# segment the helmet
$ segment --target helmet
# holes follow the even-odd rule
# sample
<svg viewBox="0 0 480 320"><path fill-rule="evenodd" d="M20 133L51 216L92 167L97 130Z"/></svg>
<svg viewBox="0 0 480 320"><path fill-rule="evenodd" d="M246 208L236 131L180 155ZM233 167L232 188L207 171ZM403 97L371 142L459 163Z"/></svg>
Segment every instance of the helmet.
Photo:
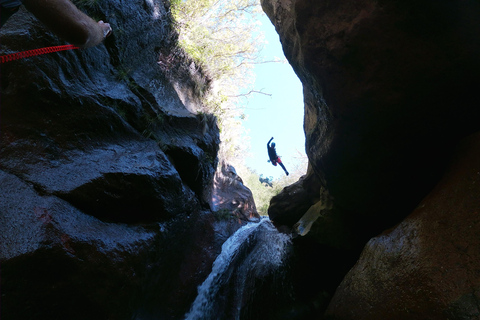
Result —
<svg viewBox="0 0 480 320"><path fill-rule="evenodd" d="M273 146L271 147L275 147L276 145L274 141L271 145Z"/></svg>

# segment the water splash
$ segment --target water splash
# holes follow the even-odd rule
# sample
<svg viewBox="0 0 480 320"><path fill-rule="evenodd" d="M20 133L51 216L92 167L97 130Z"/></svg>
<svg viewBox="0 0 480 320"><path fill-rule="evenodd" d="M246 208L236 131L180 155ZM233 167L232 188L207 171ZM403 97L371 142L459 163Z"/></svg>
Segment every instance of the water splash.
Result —
<svg viewBox="0 0 480 320"><path fill-rule="evenodd" d="M285 259L286 248L291 242L290 236L278 232L269 219L265 218L258 222L248 224L238 230L223 244L221 253L214 262L211 273L198 289L198 295L184 319L189 320L217 320L223 317L230 319L239 319L246 285L250 277L261 277L280 267Z"/></svg>

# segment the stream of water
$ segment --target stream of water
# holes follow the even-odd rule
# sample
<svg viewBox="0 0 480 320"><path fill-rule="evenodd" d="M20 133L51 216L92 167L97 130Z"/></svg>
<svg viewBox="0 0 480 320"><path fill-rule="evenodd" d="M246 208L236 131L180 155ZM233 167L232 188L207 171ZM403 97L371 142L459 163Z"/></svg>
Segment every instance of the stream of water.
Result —
<svg viewBox="0 0 480 320"><path fill-rule="evenodd" d="M214 262L211 273L198 289L198 294L189 311L185 316L185 320L199 320L240 319L242 309L255 286L255 279L261 279L281 267L285 259L288 245L292 242L290 236L285 234L279 233L268 218L264 218L259 222L251 222L239 229L223 244L221 253Z"/></svg>

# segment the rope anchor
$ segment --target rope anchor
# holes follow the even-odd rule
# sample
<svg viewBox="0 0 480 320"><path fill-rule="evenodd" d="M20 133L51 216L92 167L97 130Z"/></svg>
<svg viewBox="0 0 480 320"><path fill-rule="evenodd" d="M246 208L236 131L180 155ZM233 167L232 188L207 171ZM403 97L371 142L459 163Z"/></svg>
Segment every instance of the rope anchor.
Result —
<svg viewBox="0 0 480 320"><path fill-rule="evenodd" d="M2 56L0 56L0 63L3 63L21 59L39 55L61 51L76 49L80 48L74 45L63 45L59 46L48 47L19 52L10 54Z"/></svg>

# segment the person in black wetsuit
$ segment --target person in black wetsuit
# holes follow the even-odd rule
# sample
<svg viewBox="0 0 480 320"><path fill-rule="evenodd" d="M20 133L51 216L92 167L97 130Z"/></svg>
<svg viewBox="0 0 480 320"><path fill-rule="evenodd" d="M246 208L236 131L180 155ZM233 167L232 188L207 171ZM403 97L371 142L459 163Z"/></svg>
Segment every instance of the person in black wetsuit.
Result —
<svg viewBox="0 0 480 320"><path fill-rule="evenodd" d="M267 145L267 149L270 161L273 164L271 165L277 166L277 162L280 165L285 172L288 177L289 174L287 170L283 164L279 156L277 155L275 147L276 145L273 141L272 143L270 142L274 139L273 137L268 141Z"/></svg>

